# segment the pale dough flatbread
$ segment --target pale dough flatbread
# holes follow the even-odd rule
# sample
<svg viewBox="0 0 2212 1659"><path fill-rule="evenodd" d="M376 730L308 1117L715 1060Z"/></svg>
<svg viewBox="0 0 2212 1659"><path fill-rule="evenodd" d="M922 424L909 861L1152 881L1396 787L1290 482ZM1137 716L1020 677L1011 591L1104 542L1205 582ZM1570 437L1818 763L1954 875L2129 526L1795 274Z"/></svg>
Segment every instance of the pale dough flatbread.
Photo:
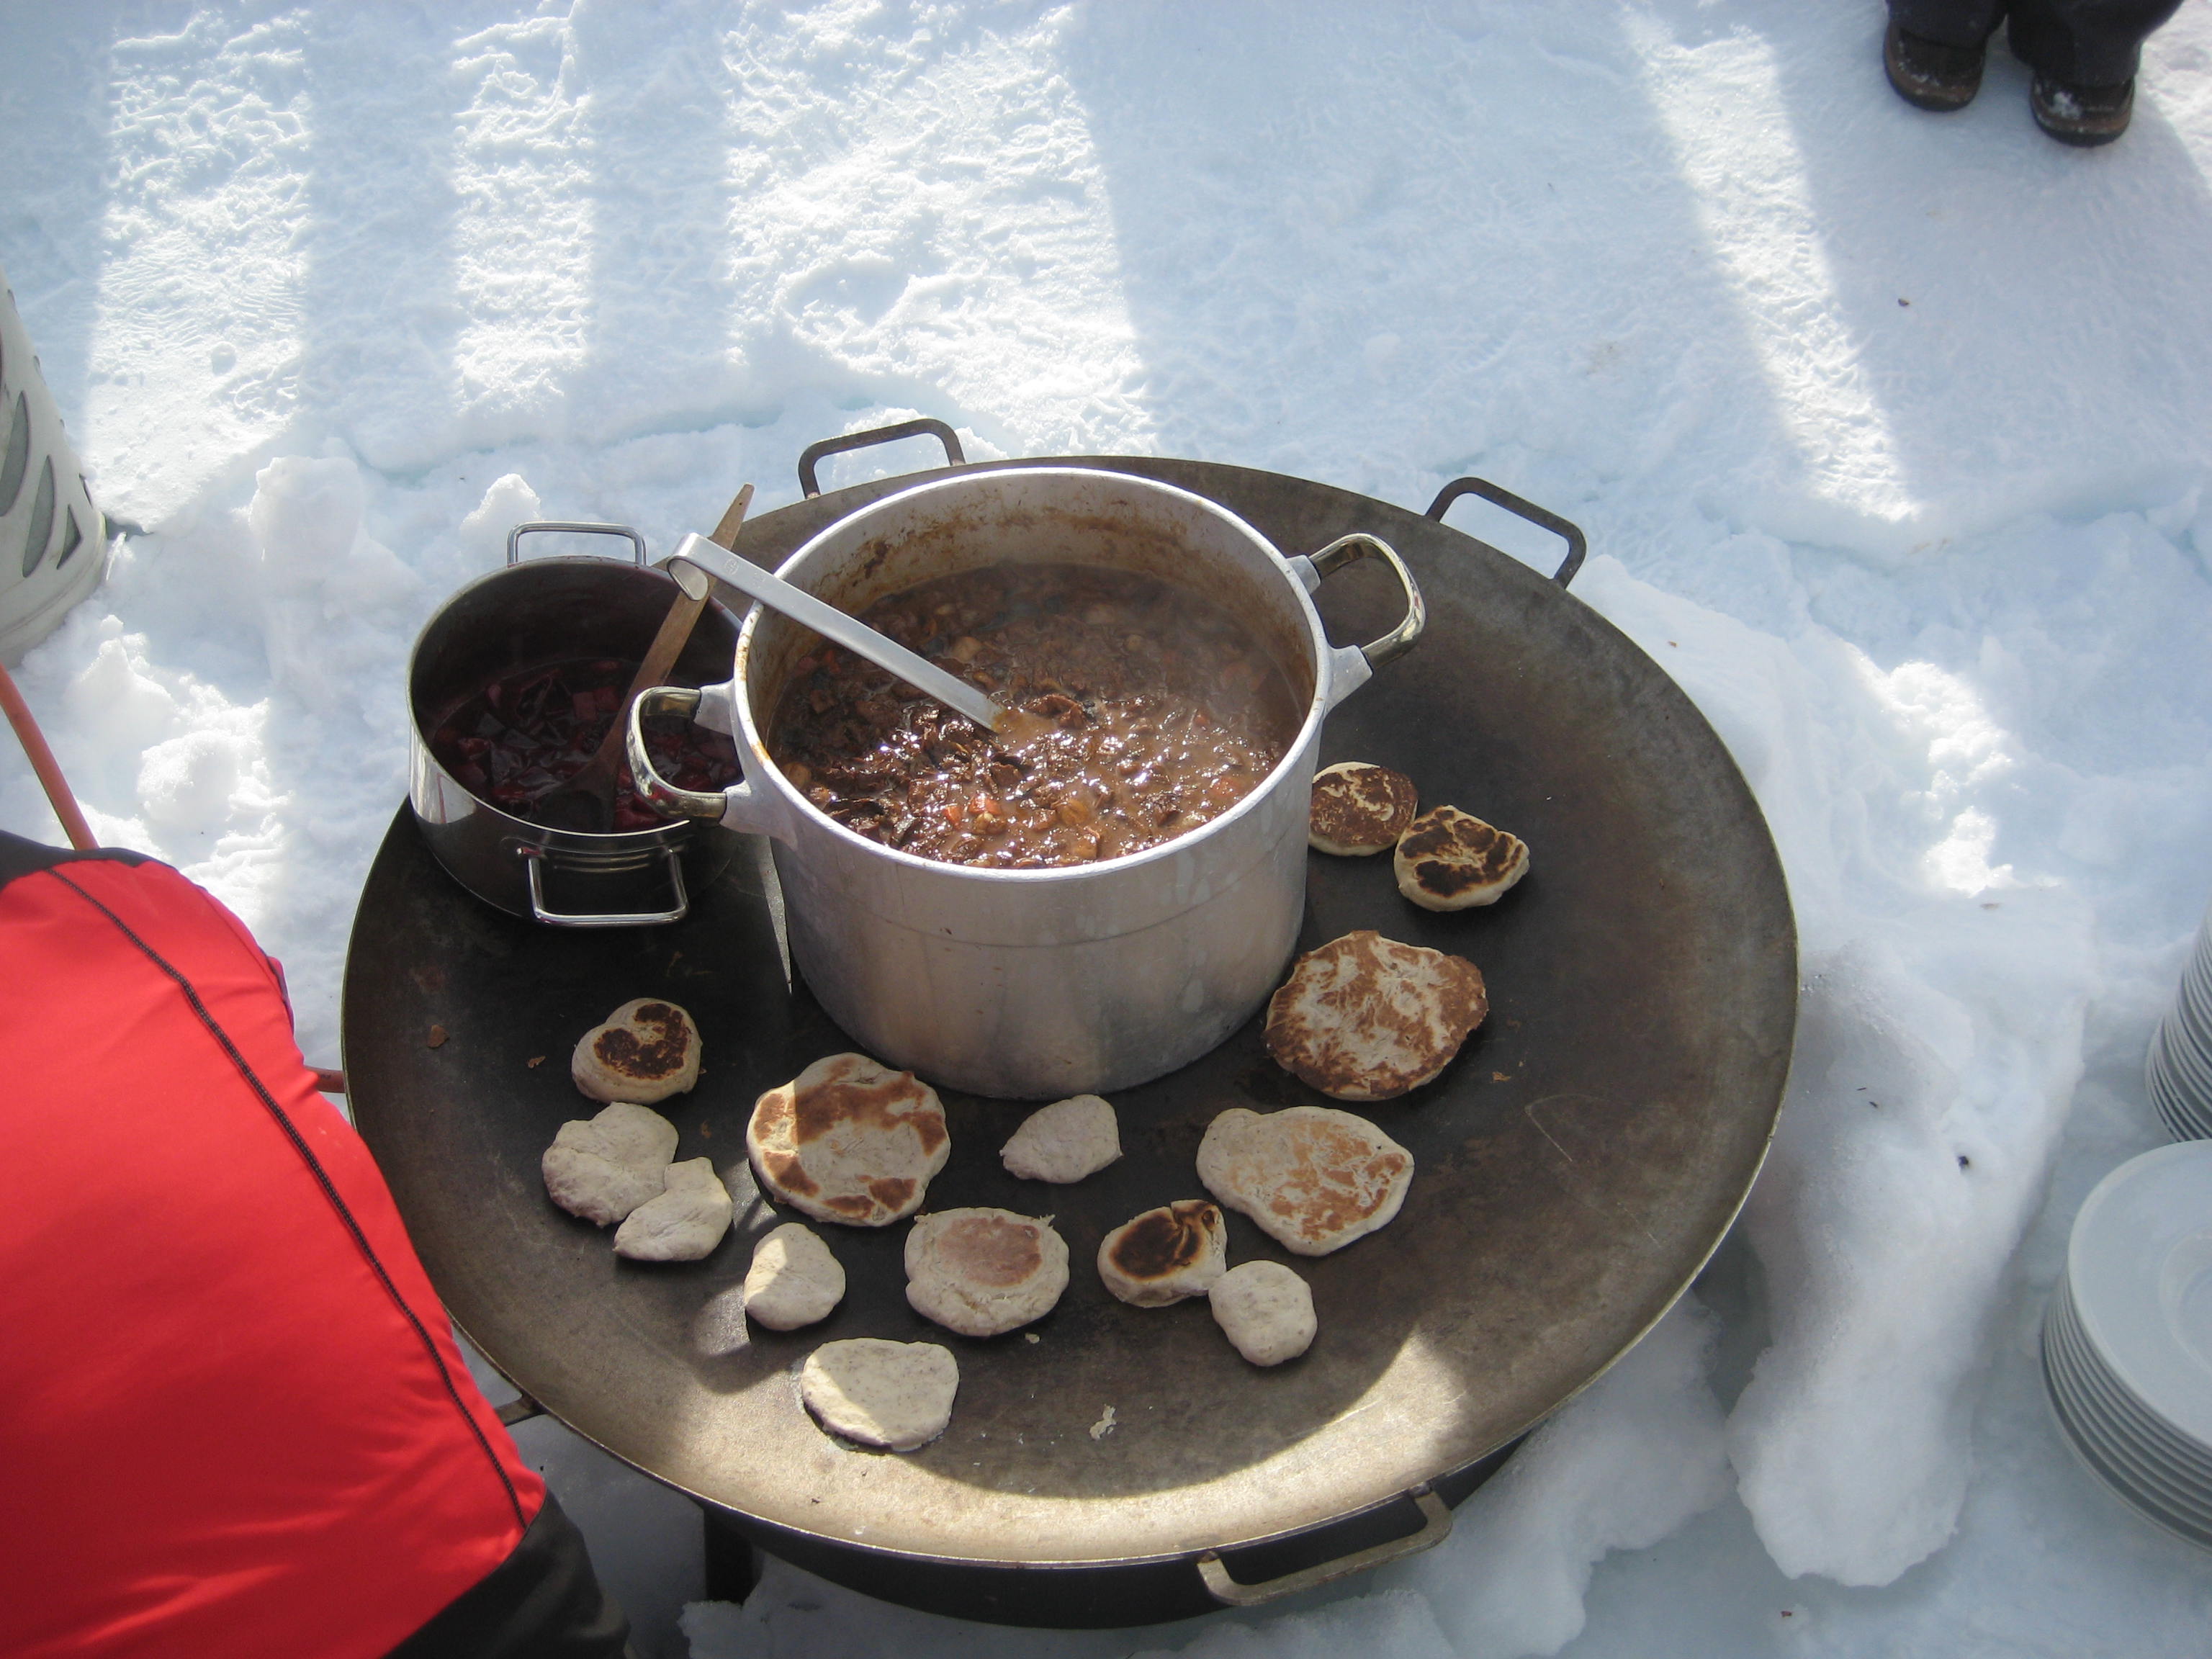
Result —
<svg viewBox="0 0 2212 1659"><path fill-rule="evenodd" d="M1043 1107L1026 1118L1001 1151L1003 1167L1018 1177L1061 1184L1078 1182L1121 1157L1116 1118L1112 1105L1100 1097L1086 1093Z"/></svg>
<svg viewBox="0 0 2212 1659"><path fill-rule="evenodd" d="M1068 1254L1065 1243L1048 1221L995 1208L966 1206L917 1217L904 1244L904 1261L908 1278L906 1297L915 1310L957 1334L980 1338L995 1335L1030 1322L1053 1309L1069 1280Z"/></svg>
<svg viewBox="0 0 2212 1659"><path fill-rule="evenodd" d="M944 1109L934 1091L908 1072L892 1072L864 1055L848 1053L817 1060L792 1082L759 1096L747 1129L747 1148L761 1184L773 1198L819 1220L866 1226L886 1226L921 1208L930 1178L943 1168L950 1154Z"/></svg>
<svg viewBox="0 0 2212 1659"><path fill-rule="evenodd" d="M958 1384L957 1364L950 1351L932 1343L903 1344L879 1339L860 1338L826 1343L809 1356L799 1374L800 1395L806 1410L830 1432L857 1443L898 1452L914 1449L936 1438L948 1425Z"/></svg>
<svg viewBox="0 0 2212 1659"><path fill-rule="evenodd" d="M1202 1200L1185 1200L1147 1211L1109 1232L1102 1242L1097 1260L1101 1279L1117 1298L1136 1306L1160 1306L1206 1292L1227 1268L1226 1222L1217 1205Z"/></svg>
<svg viewBox="0 0 2212 1659"><path fill-rule="evenodd" d="M1367 856L1393 848L1414 818L1419 799L1412 781L1403 774L1370 763L1345 762L1325 768L1316 774L1310 811L1309 842L1315 849L1339 856Z"/></svg>
<svg viewBox="0 0 2212 1659"><path fill-rule="evenodd" d="M825 1243L801 1223L786 1223L770 1231L757 1245L743 1288L745 1316L774 1330L792 1330L818 1322L833 1311L846 1292L845 1272Z"/></svg>
<svg viewBox="0 0 2212 1659"><path fill-rule="evenodd" d="M1359 929L1299 957L1290 977L1269 999L1263 1041L1277 1062L1308 1085L1334 1098L1366 1103L1393 1098L1437 1078L1488 1012L1486 989L1480 970L1465 958L1382 938L1373 931Z"/></svg>
<svg viewBox="0 0 2212 1659"><path fill-rule="evenodd" d="M612 1103L591 1119L564 1122L541 1160L541 1171L550 1198L565 1211L602 1226L622 1221L636 1208L665 1191L665 1174L677 1148L678 1135L675 1127L659 1114L634 1103Z"/></svg>
<svg viewBox="0 0 2212 1659"><path fill-rule="evenodd" d="M1326 1255L1386 1224L1398 1213L1413 1176L1413 1155L1365 1119L1332 1108L1293 1107L1264 1115L1239 1107L1223 1111L1210 1123L1197 1155L1197 1172L1206 1188L1225 1206L1243 1212L1286 1249L1305 1256Z"/></svg>
<svg viewBox="0 0 2212 1659"><path fill-rule="evenodd" d="M718 1246L730 1224L733 1206L709 1158L704 1157L667 1165L665 1192L633 1210L617 1231L613 1245L617 1254L634 1261L684 1261L702 1260Z"/></svg>
<svg viewBox="0 0 2212 1659"><path fill-rule="evenodd" d="M592 1099L650 1103L692 1088L700 1072L701 1046L697 1028L686 1011L662 999L639 999L628 1002L580 1040L572 1056L572 1076L580 1091Z"/></svg>
<svg viewBox="0 0 2212 1659"><path fill-rule="evenodd" d="M1266 1260L1243 1263L1216 1281L1208 1294L1213 1316L1238 1352L1254 1365L1272 1366L1304 1354L1317 1331L1310 1291L1305 1281L1290 1267Z"/></svg>
<svg viewBox="0 0 2212 1659"><path fill-rule="evenodd" d="M1456 808L1446 805L1434 808L1415 819L1398 843L1394 856L1394 871L1401 893L1418 905L1434 911L1449 911L1492 904L1524 876L1529 866L1528 848L1518 838Z"/></svg>

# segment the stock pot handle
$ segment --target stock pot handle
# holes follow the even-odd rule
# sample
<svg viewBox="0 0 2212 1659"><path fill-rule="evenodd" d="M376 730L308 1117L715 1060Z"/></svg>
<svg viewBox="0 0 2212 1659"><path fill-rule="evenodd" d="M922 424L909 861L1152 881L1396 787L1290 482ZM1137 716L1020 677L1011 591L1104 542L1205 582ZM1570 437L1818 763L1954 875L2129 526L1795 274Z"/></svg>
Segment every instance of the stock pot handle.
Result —
<svg viewBox="0 0 2212 1659"><path fill-rule="evenodd" d="M798 463L798 474L804 495L810 499L821 494L816 471L817 462L834 455L915 436L933 435L939 438L946 451L949 465L965 465L964 453L951 426L933 417L922 417L882 428L817 441L804 449Z"/></svg>
<svg viewBox="0 0 2212 1659"><path fill-rule="evenodd" d="M1248 1607L1310 1589L1431 1548L1444 1540L1453 1528L1453 1513L1443 1499L1425 1482L1410 1488L1405 1495L1414 1501L1424 1519L1421 1528L1407 1536L1372 1546L1337 1559L1257 1583L1241 1583L1230 1574L1218 1551L1209 1550L1198 1558L1198 1569L1206 1590L1221 1604Z"/></svg>
<svg viewBox="0 0 2212 1659"><path fill-rule="evenodd" d="M1465 476L1444 486L1427 510L1425 516L1440 523L1450 504L1466 495L1474 495L1564 538L1568 545L1567 556L1552 579L1563 588L1568 586L1583 562L1587 550L1587 538L1580 528L1565 519L1484 479Z"/></svg>
<svg viewBox="0 0 2212 1659"><path fill-rule="evenodd" d="M1292 574L1310 594L1333 573L1366 558L1379 558L1386 562L1400 582L1407 601L1406 613L1395 628L1364 647L1332 649L1329 707L1333 708L1371 678L1373 671L1403 655L1418 641L1426 626L1425 602L1412 574L1395 549L1377 538L1360 532L1337 538L1313 554L1285 560Z"/></svg>
<svg viewBox="0 0 2212 1659"><path fill-rule="evenodd" d="M520 562L520 538L527 533L561 532L608 535L626 538L632 544L635 565L641 568L647 565L647 547L642 535L629 526L612 524L562 521L539 521L520 524L510 532L507 545L507 562L510 567Z"/></svg>
<svg viewBox="0 0 2212 1659"><path fill-rule="evenodd" d="M668 781L655 770L644 741L643 720L653 714L678 714L731 734L738 742L734 708L706 704L709 693L734 697L734 687L726 685L702 690L682 687L656 687L640 692L629 709L624 750L639 797L665 813L716 823L739 832L763 833L788 842L793 839L779 800L747 778L721 792L685 790ZM728 723L715 718L718 712Z"/></svg>

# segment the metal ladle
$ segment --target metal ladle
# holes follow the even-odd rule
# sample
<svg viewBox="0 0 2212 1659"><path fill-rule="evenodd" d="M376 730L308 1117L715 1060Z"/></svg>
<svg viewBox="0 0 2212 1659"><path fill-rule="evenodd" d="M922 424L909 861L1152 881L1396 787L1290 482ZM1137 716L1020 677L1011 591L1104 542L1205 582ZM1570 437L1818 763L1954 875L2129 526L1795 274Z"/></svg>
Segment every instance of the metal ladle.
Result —
<svg viewBox="0 0 2212 1659"><path fill-rule="evenodd" d="M672 564L688 564L872 663L980 726L1012 738L1025 736L1031 723L1048 730L1052 723L1022 711L1006 709L981 691L855 618L767 571L734 556L702 537L688 534L672 556Z"/></svg>

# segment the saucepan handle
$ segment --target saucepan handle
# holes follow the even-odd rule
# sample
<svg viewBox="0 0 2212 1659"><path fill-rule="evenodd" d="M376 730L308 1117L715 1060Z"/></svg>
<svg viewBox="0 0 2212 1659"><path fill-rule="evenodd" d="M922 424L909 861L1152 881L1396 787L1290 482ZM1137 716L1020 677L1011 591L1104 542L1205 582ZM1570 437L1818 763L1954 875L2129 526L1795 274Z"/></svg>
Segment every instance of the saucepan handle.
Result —
<svg viewBox="0 0 2212 1659"><path fill-rule="evenodd" d="M1250 1607L1306 1590L1430 1548L1443 1541L1452 1530L1453 1515L1446 1503L1425 1482L1407 1492L1422 1513L1423 1525L1414 1533L1260 1583L1243 1583L1232 1577L1218 1552L1208 1550L1198 1559L1198 1570L1207 1591L1218 1601L1229 1606Z"/></svg>
<svg viewBox="0 0 2212 1659"><path fill-rule="evenodd" d="M793 839L781 801L746 778L720 792L689 791L669 782L655 770L644 740L644 720L652 714L679 714L735 737L734 684L727 683L708 688L657 687L640 692L630 709L625 737L626 757L639 796L664 814L716 823L739 832L767 834L788 843Z"/></svg>
<svg viewBox="0 0 2212 1659"><path fill-rule="evenodd" d="M672 908L663 911L638 913L562 912L552 910L545 902L541 872L544 858L541 848L526 847L516 849L526 862L528 892L535 921L545 925L572 927L607 927L665 925L682 921L688 914L688 894L683 878L679 849L671 847L662 848L675 901Z"/></svg>
<svg viewBox="0 0 2212 1659"><path fill-rule="evenodd" d="M1387 633L1364 647L1335 648L1330 653L1329 707L1334 708L1370 678L1375 670L1403 655L1419 640L1426 623L1425 604L1415 579L1397 552L1380 538L1359 532L1339 538L1315 553L1286 560L1292 574L1310 592L1336 571L1370 557L1384 560L1396 576L1406 596L1407 610L1400 623Z"/></svg>
<svg viewBox="0 0 2212 1659"><path fill-rule="evenodd" d="M816 471L817 461L835 455L915 436L934 435L943 443L951 465L965 465L964 454L954 429L943 421L930 417L922 417L882 428L817 441L804 450L798 462L798 474L804 495L810 499L821 494Z"/></svg>
<svg viewBox="0 0 2212 1659"><path fill-rule="evenodd" d="M1484 479L1465 476L1444 486L1428 509L1425 516L1440 523L1451 503L1465 495L1474 495L1562 538L1568 545L1567 556L1552 579L1562 587L1567 586L1584 561L1588 540L1581 529L1568 520Z"/></svg>
<svg viewBox="0 0 2212 1659"><path fill-rule="evenodd" d="M520 561L520 540L526 534L557 532L609 535L625 538L632 544L634 563L641 568L647 565L647 547L642 535L629 526L612 524L561 521L540 521L519 524L510 532L507 545L507 563L511 567Z"/></svg>

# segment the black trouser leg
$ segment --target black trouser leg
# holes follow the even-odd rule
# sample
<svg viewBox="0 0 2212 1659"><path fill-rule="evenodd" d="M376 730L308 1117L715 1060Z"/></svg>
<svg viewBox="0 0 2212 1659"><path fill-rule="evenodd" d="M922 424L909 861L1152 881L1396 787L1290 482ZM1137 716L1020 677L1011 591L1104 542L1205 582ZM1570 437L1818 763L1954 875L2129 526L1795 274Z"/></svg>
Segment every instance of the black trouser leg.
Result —
<svg viewBox="0 0 2212 1659"><path fill-rule="evenodd" d="M388 1655L388 1659L629 1659L628 1620L599 1583L583 1540L549 1490L541 1510L507 1559Z"/></svg>
<svg viewBox="0 0 2212 1659"><path fill-rule="evenodd" d="M1982 47L2006 15L2006 0L1890 0L1889 16L1906 33L1941 45L1966 49Z"/></svg>
<svg viewBox="0 0 2212 1659"><path fill-rule="evenodd" d="M2075 87L2115 87L2133 78L2138 70L2142 42L2176 12L2180 0L2014 0L2008 9L2011 51L2032 69L2051 80Z"/></svg>

